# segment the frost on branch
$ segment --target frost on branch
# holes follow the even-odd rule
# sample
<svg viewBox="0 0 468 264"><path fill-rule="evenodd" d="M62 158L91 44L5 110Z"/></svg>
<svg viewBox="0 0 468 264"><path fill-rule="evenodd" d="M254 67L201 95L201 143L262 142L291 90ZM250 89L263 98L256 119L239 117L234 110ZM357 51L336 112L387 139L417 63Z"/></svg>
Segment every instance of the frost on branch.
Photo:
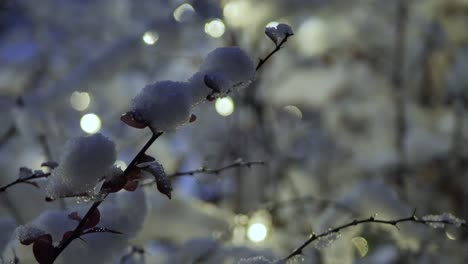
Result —
<svg viewBox="0 0 468 264"><path fill-rule="evenodd" d="M443 228L445 227L445 223L459 227L463 224L465 223L465 221L456 217L449 213L442 213L444 214L434 215L427 215L422 217L421 219L427 222L428 225L434 228Z"/></svg>
<svg viewBox="0 0 468 264"><path fill-rule="evenodd" d="M41 236L46 234L46 232L33 225L27 224L28 225L19 226L15 231L15 233L19 241L24 245L29 245L32 243Z"/></svg>
<svg viewBox="0 0 468 264"><path fill-rule="evenodd" d="M192 98L190 87L188 83L184 82L166 81L168 80L146 85L143 89L132 101L132 110L134 114L134 118L138 121L148 124L154 132L159 131L165 131L172 130L180 126L189 121Z"/></svg>
<svg viewBox="0 0 468 264"><path fill-rule="evenodd" d="M209 95L213 95L222 96L230 92L234 89L240 89L245 88L255 79L255 68L253 63L249 56L244 51L238 47L220 47L209 53L200 67L198 72L191 77L189 81L192 86L193 91L194 105L204 100Z"/></svg>
<svg viewBox="0 0 468 264"><path fill-rule="evenodd" d="M294 34L290 26L286 24L278 24L278 25L270 27L266 27L265 30L265 34L277 45L280 43L287 37L294 35Z"/></svg>
<svg viewBox="0 0 468 264"><path fill-rule="evenodd" d="M89 136L82 136L71 139L67 142L58 167L53 171L46 188L47 192L50 197L54 197L72 193L91 192L98 181L104 177L108 170L112 168L113 163L115 162L116 156L115 146L113 142L101 134L97 133Z"/></svg>
<svg viewBox="0 0 468 264"><path fill-rule="evenodd" d="M273 262L269 260L262 256L255 256L257 257L245 258L241 259L238 263L239 264L272 264Z"/></svg>
<svg viewBox="0 0 468 264"><path fill-rule="evenodd" d="M341 237L341 233L339 232L333 232L323 237L320 237L315 245L315 248L320 249L318 250L323 249L332 245L333 243L334 242Z"/></svg>

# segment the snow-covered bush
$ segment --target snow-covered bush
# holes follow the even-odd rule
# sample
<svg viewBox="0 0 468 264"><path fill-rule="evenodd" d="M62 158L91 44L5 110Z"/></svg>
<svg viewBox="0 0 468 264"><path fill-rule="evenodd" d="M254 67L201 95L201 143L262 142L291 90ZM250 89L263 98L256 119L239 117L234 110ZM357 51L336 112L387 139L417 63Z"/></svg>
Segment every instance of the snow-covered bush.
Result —
<svg viewBox="0 0 468 264"><path fill-rule="evenodd" d="M147 1L110 0L96 1L19 1L0 1L0 169L0 263L266 263L464 263L468 261L466 233L468 214L463 202L467 199L467 143L466 59L468 36L465 26L467 5L460 0L394 1L285 1L281 0Z"/></svg>

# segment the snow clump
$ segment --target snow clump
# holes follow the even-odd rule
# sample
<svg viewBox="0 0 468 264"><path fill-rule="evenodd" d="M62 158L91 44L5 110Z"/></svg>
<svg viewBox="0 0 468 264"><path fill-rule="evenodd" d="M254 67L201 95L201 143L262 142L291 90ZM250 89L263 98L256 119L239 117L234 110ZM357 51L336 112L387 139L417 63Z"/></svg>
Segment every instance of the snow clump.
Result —
<svg viewBox="0 0 468 264"><path fill-rule="evenodd" d="M132 119L147 125L151 128L153 132L163 132L172 130L190 121L192 107L206 100L223 96L236 89L246 88L255 79L255 67L253 62L243 50L238 47L221 47L209 53L197 72L186 82L179 82L166 80L147 85L142 90L132 101L131 108Z"/></svg>
<svg viewBox="0 0 468 264"><path fill-rule="evenodd" d="M73 138L66 143L65 148L58 167L53 170L46 187L47 194L51 197L60 196L84 192L92 192L94 187L106 174L108 170L112 168L116 158L115 144L100 133Z"/></svg>
<svg viewBox="0 0 468 264"><path fill-rule="evenodd" d="M132 105L132 109L136 114L135 118L146 123L155 131L164 131L171 130L187 122L190 116L191 98L191 93L189 84L184 82L166 81L161 81L153 84L146 85L143 89L133 100Z"/></svg>

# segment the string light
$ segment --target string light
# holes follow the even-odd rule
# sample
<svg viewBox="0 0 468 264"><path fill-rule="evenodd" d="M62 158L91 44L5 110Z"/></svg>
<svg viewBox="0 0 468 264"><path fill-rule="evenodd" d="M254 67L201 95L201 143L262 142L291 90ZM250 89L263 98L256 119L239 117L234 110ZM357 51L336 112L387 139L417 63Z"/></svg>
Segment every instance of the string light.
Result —
<svg viewBox="0 0 468 264"><path fill-rule="evenodd" d="M228 96L223 98L218 98L215 103L215 108L218 114L219 114L222 116L228 116L232 114L234 110L234 103L231 97Z"/></svg>
<svg viewBox="0 0 468 264"><path fill-rule="evenodd" d="M80 121L80 126L83 131L89 134L91 134L95 133L99 131L101 127L101 122L100 118L96 114L91 113L83 115Z"/></svg>
<svg viewBox="0 0 468 264"><path fill-rule="evenodd" d="M218 19L214 19L206 23L204 29L205 29L205 33L214 38L218 38L222 36L224 34L225 30L225 26L222 20Z"/></svg>
<svg viewBox="0 0 468 264"><path fill-rule="evenodd" d="M266 237L268 232L267 228L264 224L260 223L254 223L250 225L248 229L247 235L250 240L254 242L259 242L263 241Z"/></svg>

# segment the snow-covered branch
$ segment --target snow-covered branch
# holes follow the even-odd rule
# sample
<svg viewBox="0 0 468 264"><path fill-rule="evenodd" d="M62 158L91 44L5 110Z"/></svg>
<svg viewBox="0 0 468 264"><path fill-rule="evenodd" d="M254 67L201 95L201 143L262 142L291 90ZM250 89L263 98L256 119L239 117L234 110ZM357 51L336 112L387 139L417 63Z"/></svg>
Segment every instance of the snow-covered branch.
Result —
<svg viewBox="0 0 468 264"><path fill-rule="evenodd" d="M330 244L335 239L339 237L342 230L344 229L363 224L372 223L395 226L399 230L398 224L406 222L410 222L427 225L436 228L442 228L448 225L467 228L466 221L458 218L449 213L445 213L440 215L429 215L417 218L415 210L411 216L393 220L389 220L379 219L373 216L365 219L356 219L350 222L337 227L328 229L328 231L318 234L312 233L308 239L298 247L291 252L288 256L283 259L284 262L298 255L302 254L302 250L315 241L323 241L327 244Z"/></svg>

